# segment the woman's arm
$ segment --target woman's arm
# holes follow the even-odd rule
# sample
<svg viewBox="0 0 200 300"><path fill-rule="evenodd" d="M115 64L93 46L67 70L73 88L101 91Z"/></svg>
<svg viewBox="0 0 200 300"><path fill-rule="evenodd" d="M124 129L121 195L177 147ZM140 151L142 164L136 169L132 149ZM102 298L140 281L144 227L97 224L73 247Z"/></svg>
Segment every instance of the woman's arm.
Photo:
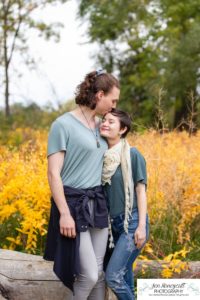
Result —
<svg viewBox="0 0 200 300"><path fill-rule="evenodd" d="M55 202L60 213L60 233L68 237L74 237L76 236L75 225L74 221L71 215L65 198L62 181L60 175L61 170L63 165L65 152L61 151L63 152L58 152L49 156L48 159L48 180L52 195Z"/></svg>
<svg viewBox="0 0 200 300"><path fill-rule="evenodd" d="M147 207L146 192L145 188L146 188L145 184L141 183L138 183L136 186L137 201L138 205L139 219L139 223L137 229L136 228L134 239L135 237L135 244L136 244L138 249L141 248L146 239L146 219Z"/></svg>

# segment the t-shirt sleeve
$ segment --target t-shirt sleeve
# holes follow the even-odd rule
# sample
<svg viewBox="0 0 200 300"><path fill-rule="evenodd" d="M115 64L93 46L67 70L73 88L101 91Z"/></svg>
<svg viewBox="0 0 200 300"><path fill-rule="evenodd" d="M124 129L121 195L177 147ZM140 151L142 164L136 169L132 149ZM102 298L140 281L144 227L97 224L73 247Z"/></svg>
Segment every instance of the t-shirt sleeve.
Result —
<svg viewBox="0 0 200 300"><path fill-rule="evenodd" d="M51 126L48 138L47 157L52 154L62 151L66 151L67 150L68 136L67 132L63 126L60 122L56 120L56 121L53 122Z"/></svg>
<svg viewBox="0 0 200 300"><path fill-rule="evenodd" d="M144 158L140 152L135 148L131 148L131 156L132 170L134 183L136 186L138 182L143 183L146 185L147 185L147 175L146 166L146 162Z"/></svg>

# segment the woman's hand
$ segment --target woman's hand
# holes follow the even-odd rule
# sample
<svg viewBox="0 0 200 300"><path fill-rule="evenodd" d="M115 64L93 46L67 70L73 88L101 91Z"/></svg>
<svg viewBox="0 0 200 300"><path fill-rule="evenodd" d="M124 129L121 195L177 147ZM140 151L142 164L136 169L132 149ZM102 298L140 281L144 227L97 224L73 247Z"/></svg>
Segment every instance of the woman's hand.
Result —
<svg viewBox="0 0 200 300"><path fill-rule="evenodd" d="M144 243L146 239L146 230L145 226L138 226L135 232L134 237L134 241L136 245L137 248L140 249Z"/></svg>
<svg viewBox="0 0 200 300"><path fill-rule="evenodd" d="M65 214L61 214L60 219L60 233L65 236L71 238L75 238L76 236L75 223L71 215Z"/></svg>

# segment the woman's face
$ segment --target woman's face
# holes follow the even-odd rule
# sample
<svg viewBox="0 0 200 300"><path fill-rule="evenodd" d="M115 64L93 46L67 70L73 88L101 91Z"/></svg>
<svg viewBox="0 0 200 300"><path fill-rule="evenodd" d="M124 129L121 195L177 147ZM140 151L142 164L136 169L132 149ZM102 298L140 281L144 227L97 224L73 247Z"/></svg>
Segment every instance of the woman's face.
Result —
<svg viewBox="0 0 200 300"><path fill-rule="evenodd" d="M102 122L100 126L100 132L101 136L105 137L108 140L119 140L121 135L121 134L125 131L120 129L120 123L119 118L111 114L112 113L107 113L102 120Z"/></svg>
<svg viewBox="0 0 200 300"><path fill-rule="evenodd" d="M96 112L101 115L103 115L109 112L112 108L116 108L117 103L119 100L120 91L117 87L113 86L113 87L109 93L105 95L105 94L103 91L99 91L96 95L97 99Z"/></svg>

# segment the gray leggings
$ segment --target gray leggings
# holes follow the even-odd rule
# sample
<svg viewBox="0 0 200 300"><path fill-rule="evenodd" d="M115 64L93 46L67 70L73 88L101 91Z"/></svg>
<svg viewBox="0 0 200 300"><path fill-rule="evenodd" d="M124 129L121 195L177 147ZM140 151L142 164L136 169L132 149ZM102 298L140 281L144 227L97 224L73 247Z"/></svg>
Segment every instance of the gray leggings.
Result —
<svg viewBox="0 0 200 300"><path fill-rule="evenodd" d="M80 247L79 251L80 255L80 274L74 284L74 290L75 294L72 299L75 300L104 300L105 296L105 285L103 269L103 261L106 249L108 234L108 229L89 228L86 232L80 232Z"/></svg>

